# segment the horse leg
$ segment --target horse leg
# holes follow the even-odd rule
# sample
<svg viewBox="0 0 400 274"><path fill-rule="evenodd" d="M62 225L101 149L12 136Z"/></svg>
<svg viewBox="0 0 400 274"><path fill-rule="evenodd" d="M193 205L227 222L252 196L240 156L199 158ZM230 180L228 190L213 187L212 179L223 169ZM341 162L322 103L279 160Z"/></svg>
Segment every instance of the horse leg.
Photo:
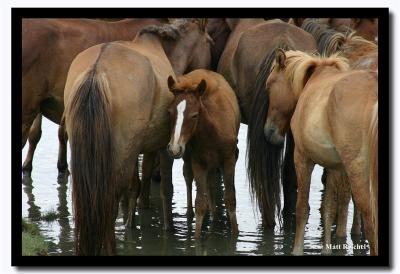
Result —
<svg viewBox="0 0 400 274"><path fill-rule="evenodd" d="M353 215L353 222L351 232L352 235L359 236L361 235L361 218L360 213L356 206L355 207L354 198L353 200L353 205L354 210Z"/></svg>
<svg viewBox="0 0 400 274"><path fill-rule="evenodd" d="M296 207L296 226L295 241L292 253L294 255L302 255L304 247L304 233L306 223L308 218L309 210L309 206L308 199L309 201L310 184L311 176L314 165L308 158L301 154L295 146L294 155L294 161L295 165L298 184L298 191Z"/></svg>
<svg viewBox="0 0 400 274"><path fill-rule="evenodd" d="M190 159L186 159L184 160L183 169L183 174L185 179L187 190L187 214L186 212L187 218L193 218L194 214L193 210L192 193L192 184L194 176L193 173L191 164Z"/></svg>
<svg viewBox="0 0 400 274"><path fill-rule="evenodd" d="M227 158L224 163L223 172L223 180L225 188L224 197L225 203L228 213L230 219L231 227L231 233L233 237L238 237L238 227L236 215L236 200L234 180L235 166L236 160L233 154L232 157Z"/></svg>
<svg viewBox="0 0 400 274"><path fill-rule="evenodd" d="M337 219L336 236L339 238L345 238L346 236L346 232L348 213L348 208L350 201L351 197L351 193L350 186L348 181L347 176L343 170L340 175L339 173L338 175L338 179L337 183L338 187L338 194L337 192L338 197L337 202L338 200L338 212Z"/></svg>
<svg viewBox="0 0 400 274"><path fill-rule="evenodd" d="M127 216L126 227L130 228L134 227L134 220L137 201L138 198L140 193L141 188L141 184L139 176L138 167L138 161L136 160L135 168L133 176L131 180L129 180L128 185L129 183L128 199L129 203L128 204Z"/></svg>
<svg viewBox="0 0 400 274"><path fill-rule="evenodd" d="M359 211L360 210L364 225L365 234L370 246L370 255L378 255L378 251L377 242L375 242L375 229L373 223L370 201L369 184L370 184L368 174L365 174L364 165L364 161L358 159L354 160L345 161L346 170L348 175L355 204Z"/></svg>
<svg viewBox="0 0 400 274"><path fill-rule="evenodd" d="M22 169L24 176L26 176L30 177L32 169L32 165L34 153L37 145L40 140L42 132L41 127L42 120L42 116L40 112L36 117L30 129L28 138L29 144L29 149L25 160L23 164Z"/></svg>
<svg viewBox="0 0 400 274"><path fill-rule="evenodd" d="M324 231L324 241L323 248L321 252L322 255L331 255L332 251L331 246L331 230L333 219L336 214L336 209L337 203L335 203L335 196L337 187L335 178L335 171L331 170L326 172L326 169L324 169L326 175L324 197L322 203L322 215Z"/></svg>
<svg viewBox="0 0 400 274"><path fill-rule="evenodd" d="M161 175L160 194L163 206L164 226L164 230L168 231L173 230L172 209L173 183L172 185L172 172L173 160L169 156L166 149L162 149L159 154L160 156L160 173Z"/></svg>
<svg viewBox="0 0 400 274"><path fill-rule="evenodd" d="M67 144L68 138L67 133L65 127L65 118L63 117L60 123L59 130L58 129L59 149L57 167L59 172L58 174L58 178L59 180L68 178L69 173L68 169L67 156Z"/></svg>
<svg viewBox="0 0 400 274"><path fill-rule="evenodd" d="M150 190L151 180L153 172L154 167L155 159L158 154L158 152L153 152L149 153L145 153L143 156L142 167L142 178L141 183L142 181L140 196L139 195L138 207L141 208L149 208L149 200Z"/></svg>
<svg viewBox="0 0 400 274"><path fill-rule="evenodd" d="M212 169L208 171L207 176L207 183L206 188L207 198L207 202L211 217L212 221L212 225L213 225L216 218L216 202L215 197L216 187L216 183L218 183L221 181L217 181L217 169Z"/></svg>
<svg viewBox="0 0 400 274"><path fill-rule="evenodd" d="M195 161L192 159L191 164L192 162L192 168L194 175L196 183L196 188L195 211L195 216L196 220L195 231L195 236L194 234L195 239L199 239L201 236L201 231L204 218L205 214L207 210L207 197L206 199L207 192L206 187L207 189L207 170Z"/></svg>

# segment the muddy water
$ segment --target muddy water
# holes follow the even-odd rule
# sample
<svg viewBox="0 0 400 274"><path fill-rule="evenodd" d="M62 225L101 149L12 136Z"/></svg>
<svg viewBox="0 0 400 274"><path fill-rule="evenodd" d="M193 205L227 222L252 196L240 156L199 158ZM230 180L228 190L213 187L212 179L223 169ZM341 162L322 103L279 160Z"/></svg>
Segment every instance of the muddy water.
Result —
<svg viewBox="0 0 400 274"><path fill-rule="evenodd" d="M174 233L167 233L162 230L161 222L162 214L158 183L153 183L151 189L151 209L137 211L134 229L125 229L121 213L116 222L117 250L118 255L289 255L293 244L294 236L294 229L282 229L277 227L274 232L262 232L260 218L251 201L245 167L246 135L247 127L242 124L240 129L238 146L240 153L236 166L235 180L237 203L237 215L239 230L239 237L235 240L231 239L222 197L218 197L218 209L217 220L213 227L203 234L202 240L197 241L193 240L194 232L194 221L188 221L185 215L186 211L186 187L182 172L182 160L174 161L173 172L174 193L173 204L173 216L175 229ZM30 219L38 224L50 246L50 255L73 255L73 224L71 202L71 190L69 180L57 180L58 171L56 166L58 149L57 125L44 118L42 138L37 148L33 165L32 180L23 180L22 207L22 216ZM314 170L312 178L310 196L310 214L305 233L304 253L310 255L319 255L322 248L322 232L320 210L322 185L320 181L322 173L322 168L318 166ZM369 254L369 250L358 250L351 248L357 244L364 244L365 240L357 238L352 239L350 234L353 212L353 206L351 202L349 209L349 217L347 225L347 236L344 242L348 244L349 248L332 252L338 255L364 255ZM41 221L39 216L51 210L56 211L59 215L57 220L51 222ZM27 154L27 145L22 152L22 160ZM192 193L195 198L195 186ZM338 242L333 238L333 243Z"/></svg>

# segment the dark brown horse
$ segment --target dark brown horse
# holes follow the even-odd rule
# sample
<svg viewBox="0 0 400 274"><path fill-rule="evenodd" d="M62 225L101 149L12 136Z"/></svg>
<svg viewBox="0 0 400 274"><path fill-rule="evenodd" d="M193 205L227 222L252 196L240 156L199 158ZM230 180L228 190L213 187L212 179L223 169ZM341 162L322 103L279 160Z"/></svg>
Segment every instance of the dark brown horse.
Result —
<svg viewBox="0 0 400 274"><path fill-rule="evenodd" d="M176 20L172 25L149 26L141 30L133 42L114 42L102 44L92 47L79 54L72 63L69 71L64 93L65 107L65 124L71 147L72 192L75 224L76 249L77 255L100 255L102 248L106 254L115 254L115 240L114 229L118 208L118 203L123 193L130 192L130 215L134 214L140 184L135 183L135 168L139 153L150 153L160 150L168 144L170 126L167 108L173 99L173 95L169 92L166 79L171 75L180 74L198 68L207 68L210 64L211 58L209 37L205 31L205 25L197 20ZM161 181L160 192L163 203L164 221L164 228L171 228L172 224L171 206L172 198L172 162L164 149L160 157Z"/></svg>
<svg viewBox="0 0 400 274"><path fill-rule="evenodd" d="M238 227L236 217L236 204L234 180L236 157L236 144L240 121L240 112L235 93L223 77L215 72L204 70L196 70L178 78L176 83L171 75L168 80L168 87L174 95L174 99L169 108L171 120L171 135L168 150L171 156L175 158L184 158L186 168L185 181L190 187L194 176L197 188L195 206L196 225L195 238L200 237L204 217L208 207L214 220L216 208L215 203L216 170L220 168L223 172L223 180L225 187L225 203L231 224L232 233L235 237L238 233Z"/></svg>
<svg viewBox="0 0 400 274"><path fill-rule="evenodd" d="M294 212L296 197L296 183L293 159L290 153L293 149L289 138L287 151L289 156L287 156L284 173L279 169L283 160L282 149L268 144L264 136L264 128L267 105L265 90L265 82L271 68L271 63L274 59L274 52L277 47L285 47L313 51L316 47L313 37L308 33L295 26L277 19L268 21L261 19L235 19L227 22L232 30L224 51L219 61L218 72L224 76L233 88L239 101L242 122L248 124L248 148L247 152L248 164L248 175L252 192L262 213L263 223L268 227L274 227L276 213L280 214L280 184L281 176L284 176L284 192L285 212Z"/></svg>
<svg viewBox="0 0 400 274"><path fill-rule="evenodd" d="M32 168L32 162L35 148L41 137L41 125L42 115L54 122L60 124L62 114L64 110L63 96L65 83L70 64L77 54L90 47L97 44L117 40L132 40L140 29L151 24L160 24L159 19L127 19L114 22L86 19L23 19L22 24L22 148L29 138L29 150L22 169L26 175L30 175ZM60 145L58 167L60 175L67 171L66 150L66 137L61 129L59 135Z"/></svg>

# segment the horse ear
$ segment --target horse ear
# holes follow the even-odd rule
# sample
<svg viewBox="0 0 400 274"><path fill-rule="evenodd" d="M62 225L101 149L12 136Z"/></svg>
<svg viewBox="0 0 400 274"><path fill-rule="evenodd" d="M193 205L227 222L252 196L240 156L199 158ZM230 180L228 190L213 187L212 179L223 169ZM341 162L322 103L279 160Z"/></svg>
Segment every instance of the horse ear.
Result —
<svg viewBox="0 0 400 274"><path fill-rule="evenodd" d="M175 84L175 82L174 78L170 75L168 78L168 87L171 92L172 92L173 88Z"/></svg>
<svg viewBox="0 0 400 274"><path fill-rule="evenodd" d="M197 89L199 96L200 96L204 95L207 85L205 80L203 78L197 87Z"/></svg>
<svg viewBox="0 0 400 274"><path fill-rule="evenodd" d="M201 19L200 22L199 27L200 25L200 29L202 32L206 32L206 27L208 22L208 18L203 18L205 19Z"/></svg>
<svg viewBox="0 0 400 274"><path fill-rule="evenodd" d="M280 69L281 67L281 69L285 67L286 58L285 51L283 49L279 48L278 47L275 51L275 53L276 65L277 63Z"/></svg>

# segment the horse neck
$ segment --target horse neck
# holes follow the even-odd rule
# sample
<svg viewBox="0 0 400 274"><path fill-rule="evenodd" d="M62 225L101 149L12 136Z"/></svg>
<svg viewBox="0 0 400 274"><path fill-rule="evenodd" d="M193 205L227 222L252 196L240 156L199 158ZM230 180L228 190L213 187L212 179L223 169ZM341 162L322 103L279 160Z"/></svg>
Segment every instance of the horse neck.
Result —
<svg viewBox="0 0 400 274"><path fill-rule="evenodd" d="M343 54L346 58L350 59L354 58L354 56L358 57L367 55L372 53L376 53L378 49L376 45L371 42L366 40L364 41L354 41L351 40L343 46ZM352 60L350 61L354 61L356 60Z"/></svg>
<svg viewBox="0 0 400 274"><path fill-rule="evenodd" d="M180 41L175 41L171 42L167 41L161 41L162 44L167 57L170 62L173 69L176 75L176 76L180 76L184 74L188 67L190 62L190 50L188 51L183 51L176 45L180 43L178 42Z"/></svg>

